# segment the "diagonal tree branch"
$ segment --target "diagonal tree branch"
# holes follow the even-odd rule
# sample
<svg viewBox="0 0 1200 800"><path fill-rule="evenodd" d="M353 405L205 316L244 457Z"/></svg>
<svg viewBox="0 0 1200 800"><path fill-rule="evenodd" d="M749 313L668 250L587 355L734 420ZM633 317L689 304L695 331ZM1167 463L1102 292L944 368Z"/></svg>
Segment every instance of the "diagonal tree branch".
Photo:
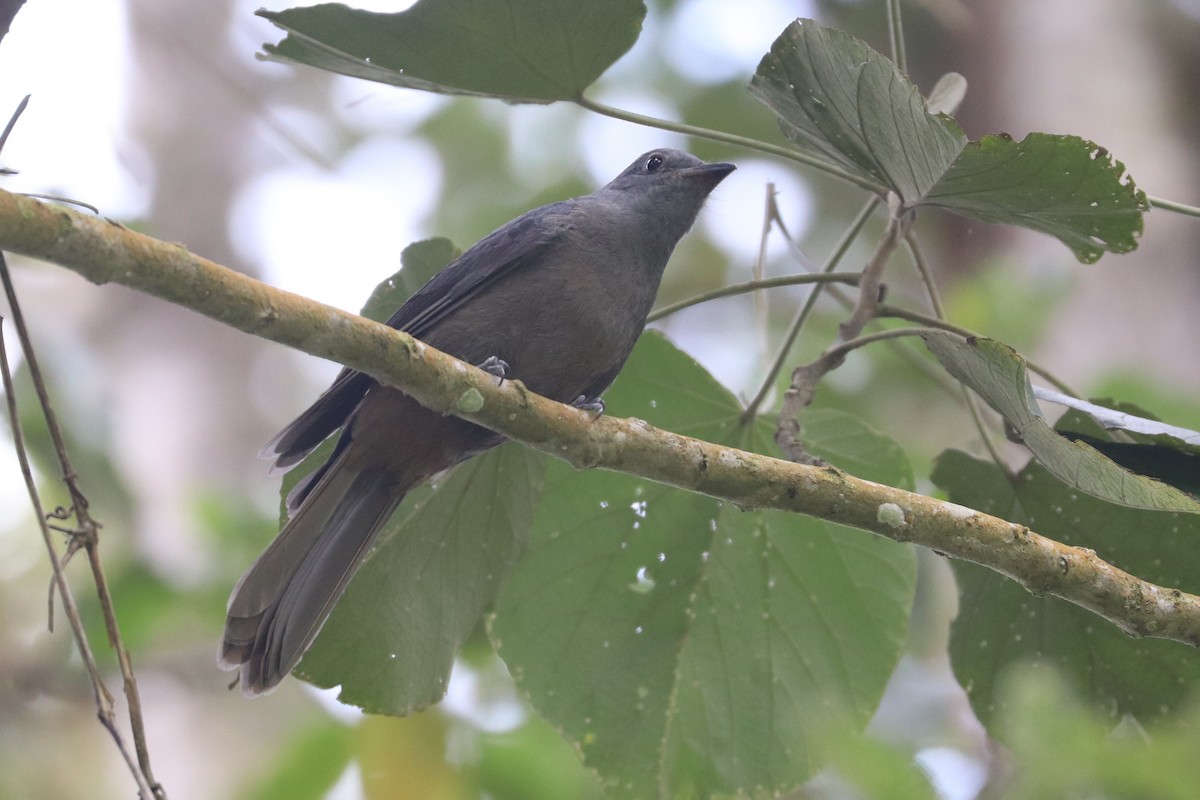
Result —
<svg viewBox="0 0 1200 800"><path fill-rule="evenodd" d="M638 419L601 418L529 393L519 381L506 381L497 388L494 377L383 325L271 287L192 254L181 246L161 242L102 219L0 190L0 248L60 264L96 283L116 282L191 309L237 329L359 369L407 392L424 405L443 413L455 413L582 468L608 468L726 500L742 508L771 508L806 514L902 541L921 544L945 555L978 563L1012 578L1033 592L1053 594L1102 616L1130 635L1165 638L1200 647L1200 597L1142 581L1100 559L1092 550L1064 545L1016 524L951 503L858 479L834 468L807 466L709 443L657 429Z"/></svg>

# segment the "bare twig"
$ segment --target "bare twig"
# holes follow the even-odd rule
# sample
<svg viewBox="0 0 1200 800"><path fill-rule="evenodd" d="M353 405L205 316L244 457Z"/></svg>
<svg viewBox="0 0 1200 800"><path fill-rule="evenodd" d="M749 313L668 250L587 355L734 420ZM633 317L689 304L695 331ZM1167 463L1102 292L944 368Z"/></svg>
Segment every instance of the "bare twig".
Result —
<svg viewBox="0 0 1200 800"><path fill-rule="evenodd" d="M849 350L844 345L855 345L864 329L877 315L881 301L882 273L911 224L912 215L901 210L896 195L889 195L890 212L888 225L872 257L862 272L857 300L848 319L839 325L840 344L827 349L813 361L794 368L789 387L784 396L777 423L775 442L790 459L799 463L818 464L824 463L809 453L799 438L799 413L813 401L817 385L828 372L840 366ZM860 224L874 204L870 202L859 219ZM896 338L885 331L878 338ZM776 368L782 364L781 359L776 362Z"/></svg>
<svg viewBox="0 0 1200 800"><path fill-rule="evenodd" d="M788 332L758 391L748 405L742 417L743 422L753 419L769 394L777 376L782 369L803 326L809 317L821 292L822 284L814 288L807 298L790 325ZM865 203L862 209L833 250L819 274L832 274L878 204L878 198L872 198ZM786 239L791 242L781 219L775 219ZM862 273L857 273L861 284Z"/></svg>
<svg viewBox="0 0 1200 800"><path fill-rule="evenodd" d="M92 687L99 720L110 735L139 787L139 795L145 800L155 796L150 785L124 741L116 723L112 697L101 677L73 596L58 559L52 533L37 490L24 442L2 327L0 325L0 372L6 397L12 436L19 464L34 511L39 523L53 573L53 584L57 589ZM5 262L0 252L0 266Z"/></svg>
<svg viewBox="0 0 1200 800"><path fill-rule="evenodd" d="M876 309L881 300L880 293L883 271L899 244L903 239L913 218L912 213L899 209L899 202L895 195L889 195L889 217L888 224L874 254L864 269L855 306L849 318L838 327L841 341L849 341L860 335L863 329L876 315Z"/></svg>
<svg viewBox="0 0 1200 800"><path fill-rule="evenodd" d="M750 281L738 284L733 284L714 289L657 309L649 315L648 321L652 322L682 310L711 300L740 295L778 287L812 284L839 284L856 285L862 273L809 273L811 274L789 275Z"/></svg>
<svg viewBox="0 0 1200 800"><path fill-rule="evenodd" d="M53 514L58 519L75 518L75 526L67 531L71 537L60 565L50 537L50 528L33 484L16 411L16 405L5 353L3 369L15 444L34 507L42 526L54 572L54 583L57 587L93 686L100 721L110 733L132 773L144 800L166 797L165 790L153 779L139 694L129 654L122 641L111 596L99 552L98 532L101 526L89 513L87 500L80 487L50 400L4 256L0 251L0 277L17 334L71 502L70 508ZM62 570L69 558L80 549L87 553L110 644L116 652L123 679L137 761L133 762L116 725L111 696L101 678ZM0 151L29 100L28 94L21 102L0 137ZM53 606L51 602L49 624L53 628Z"/></svg>
<svg viewBox="0 0 1200 800"><path fill-rule="evenodd" d="M993 431L986 423L984 413L977 396L964 384L959 384L959 389L982 444L989 454L994 464L1004 473L1011 476L1012 472L1008 464L1002 457L994 440ZM944 305L916 233L911 228L905 232L904 241L927 293L935 317L940 320L945 318ZM883 309L877 309L877 316L881 315Z"/></svg>

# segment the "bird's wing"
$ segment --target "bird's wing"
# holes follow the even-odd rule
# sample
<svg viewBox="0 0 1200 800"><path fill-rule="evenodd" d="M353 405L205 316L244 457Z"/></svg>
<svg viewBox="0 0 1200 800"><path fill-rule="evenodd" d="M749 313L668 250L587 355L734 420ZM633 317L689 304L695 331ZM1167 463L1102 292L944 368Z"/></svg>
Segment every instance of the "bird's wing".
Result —
<svg viewBox="0 0 1200 800"><path fill-rule="evenodd" d="M442 320L497 279L528 266L542 249L570 230L573 201L564 201L535 209L513 220L479 241L412 295L385 323L422 340ZM326 438L345 424L375 381L369 375L346 368L314 403L265 445L260 455L275 462L275 470L286 470L302 460Z"/></svg>

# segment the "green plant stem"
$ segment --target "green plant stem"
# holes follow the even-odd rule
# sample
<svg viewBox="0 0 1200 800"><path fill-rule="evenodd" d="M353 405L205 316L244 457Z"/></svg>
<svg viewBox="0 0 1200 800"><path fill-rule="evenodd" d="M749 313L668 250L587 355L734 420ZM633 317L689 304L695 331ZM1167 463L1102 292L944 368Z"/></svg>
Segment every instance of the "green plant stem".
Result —
<svg viewBox="0 0 1200 800"><path fill-rule="evenodd" d="M901 72L907 73L906 54L904 39L902 18L899 0L887 0L886 7L889 41L892 59Z"/></svg>
<svg viewBox="0 0 1200 800"><path fill-rule="evenodd" d="M930 331L930 328L922 327L907 327L905 328L894 328L863 335L836 345L822 354L821 359L834 364L839 363L852 351L873 343L907 337L919 336Z"/></svg>
<svg viewBox="0 0 1200 800"><path fill-rule="evenodd" d="M820 294L820 285L809 296L793 320L788 333L756 394L748 406L742 417L743 424L753 420L770 391L778 374L782 369L803 325L809 316ZM837 244L824 265L821 274L831 274L838 265L880 201L878 197L872 197L865 204Z"/></svg>
<svg viewBox="0 0 1200 800"><path fill-rule="evenodd" d="M854 286L860 278L861 273L813 273L811 274L791 275L744 282L714 289L657 309L649 315L648 321L652 322L692 306L712 300L744 294L762 290L794 285L840 283Z"/></svg>
<svg viewBox="0 0 1200 800"><path fill-rule="evenodd" d="M1200 207L1192 206L1172 201L1162 198L1152 197L1148 196L1147 199L1151 206L1157 208L1195 217L1200 217Z"/></svg>
<svg viewBox="0 0 1200 800"><path fill-rule="evenodd" d="M880 195L886 191L885 187L841 169L829 163L787 147L775 145L735 134L655 118L608 106L581 95L574 102L582 108L612 118L645 126L733 145L769 154L805 165Z"/></svg>
<svg viewBox="0 0 1200 800"><path fill-rule="evenodd" d="M910 227L903 240L924 285L936 318L942 321L945 317L944 305L915 230ZM985 448L998 468L1006 474L1010 473L1007 463L1003 461L994 440L993 431L986 423L979 398L964 385L960 385L961 393L973 423Z"/></svg>
<svg viewBox="0 0 1200 800"><path fill-rule="evenodd" d="M988 338L976 332L941 319L903 308L882 303L878 310L878 317L902 319L932 328L948 331L967 338ZM1040 376L1060 391L1073 397L1082 397L1079 393L1074 390L1067 384L1048 370L1027 359L1025 363L1029 370Z"/></svg>
<svg viewBox="0 0 1200 800"><path fill-rule="evenodd" d="M910 228L903 239L924 286L935 316L940 319L944 319L945 315L944 305L919 241L914 229Z"/></svg>

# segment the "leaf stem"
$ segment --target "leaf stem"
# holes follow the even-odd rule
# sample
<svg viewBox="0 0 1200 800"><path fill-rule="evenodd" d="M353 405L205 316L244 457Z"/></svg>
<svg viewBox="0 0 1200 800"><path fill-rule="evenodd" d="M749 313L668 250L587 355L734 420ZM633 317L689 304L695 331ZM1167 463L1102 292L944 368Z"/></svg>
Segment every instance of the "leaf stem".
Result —
<svg viewBox="0 0 1200 800"><path fill-rule="evenodd" d="M883 194L885 188L867 179L857 176L831 164L793 149L722 131L698 127L642 115L603 104L581 95L573 102L582 108L611 118L694 137L721 142L779 157L808 166L877 194Z"/></svg>
<svg viewBox="0 0 1200 800"><path fill-rule="evenodd" d="M1200 217L1200 207L1192 206L1161 198L1148 196L1147 199L1151 206L1186 215L1196 217Z"/></svg>
<svg viewBox="0 0 1200 800"><path fill-rule="evenodd" d="M886 4L887 22L892 59L901 72L907 74L906 53L900 4L899 0L887 0Z"/></svg>
<svg viewBox="0 0 1200 800"><path fill-rule="evenodd" d="M889 318L902 319L932 328L948 331L966 338L988 338L976 332L949 322L945 320L900 307L881 303L877 316ZM1031 372L1037 374L1065 394L1079 398L1080 394L1059 378L1048 370L1027 359L1025 363Z"/></svg>
<svg viewBox="0 0 1200 800"><path fill-rule="evenodd" d="M652 322L692 306L716 299L744 294L761 290L794 285L840 283L855 285L861 277L861 273L808 273L797 275L790 275L751 281L720 287L662 307L652 312L647 321Z"/></svg>

